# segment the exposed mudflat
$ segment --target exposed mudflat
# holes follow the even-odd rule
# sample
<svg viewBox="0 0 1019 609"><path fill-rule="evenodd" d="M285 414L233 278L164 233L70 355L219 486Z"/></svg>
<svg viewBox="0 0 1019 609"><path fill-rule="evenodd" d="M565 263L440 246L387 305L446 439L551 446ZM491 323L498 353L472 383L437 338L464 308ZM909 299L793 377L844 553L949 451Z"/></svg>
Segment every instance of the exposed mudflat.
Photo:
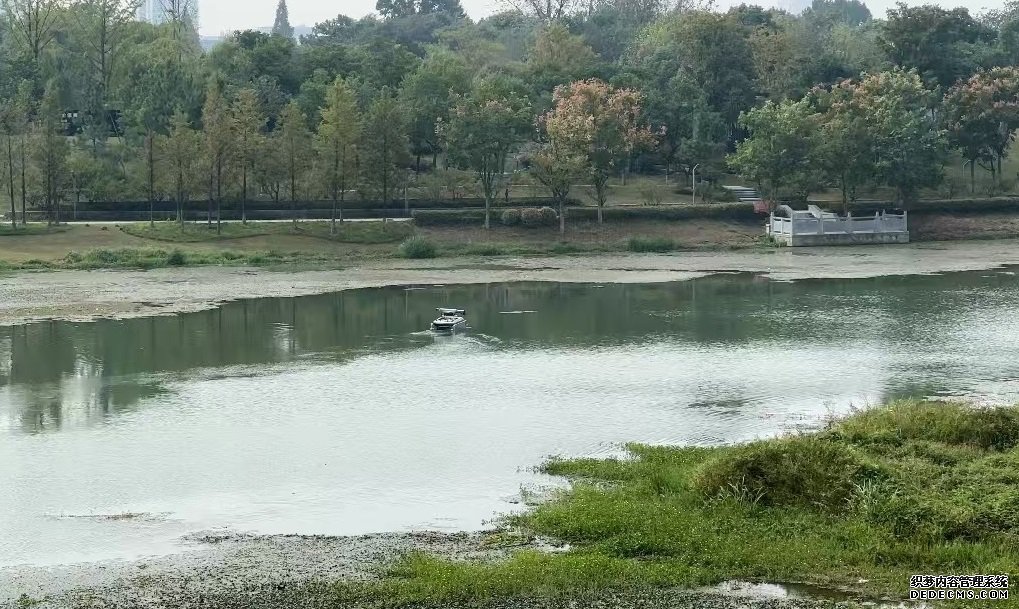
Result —
<svg viewBox="0 0 1019 609"><path fill-rule="evenodd" d="M520 546L493 544L488 533L429 533L386 534L355 537L278 536L223 535L194 538L189 552L157 558L53 567L25 567L0 570L0 609L43 609L88 608L131 609L247 609L318 608L347 606L330 593L332 581L366 581L380 576L387 562L408 551L422 551L457 560L498 560ZM486 607L510 609L594 608L757 609L811 609L858 606L850 602L803 597L775 585L779 595L750 586L742 590L724 586L700 590L654 590L600 593L580 599L494 599L485 602L433 604L428 607ZM528 542L529 546L555 551L554 547Z"/></svg>
<svg viewBox="0 0 1019 609"><path fill-rule="evenodd" d="M0 607L16 606L19 596L42 602L33 607L183 607L200 606L203 598L243 599L297 590L310 582L343 580L360 581L377 577L385 563L408 551L422 551L455 559L487 560L504 556L509 550L506 546L494 547L486 542L487 536L484 532L448 534L422 532L341 537L281 535L259 536L224 534L201 535L185 540L186 552L132 561L115 561L43 567L29 566L0 569Z"/></svg>
<svg viewBox="0 0 1019 609"><path fill-rule="evenodd" d="M107 317L130 317L185 312L211 308L226 301L249 298L298 296L358 288L392 285L479 283L515 281L591 282L601 283L681 281L717 272L753 272L778 280L818 278L847 278L936 273L984 269L1019 263L1019 243L1013 240L914 244L906 246L863 246L832 248L787 248L768 251L685 252L668 255L605 255L472 259L457 258L414 261L378 261L340 270L286 271L237 267L204 267L161 269L146 271L65 271L11 274L0 278L0 326L45 319L88 320Z"/></svg>

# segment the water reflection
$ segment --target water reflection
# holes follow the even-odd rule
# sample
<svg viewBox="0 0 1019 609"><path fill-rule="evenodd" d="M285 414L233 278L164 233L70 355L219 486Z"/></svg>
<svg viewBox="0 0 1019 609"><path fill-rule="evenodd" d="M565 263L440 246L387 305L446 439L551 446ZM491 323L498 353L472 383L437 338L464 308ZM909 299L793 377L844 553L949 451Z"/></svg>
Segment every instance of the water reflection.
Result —
<svg viewBox="0 0 1019 609"><path fill-rule="evenodd" d="M701 347L780 349L787 344L865 345L877 354L908 352L910 357L891 359L892 373L885 387L886 397L964 393L971 388L966 379L992 380L1019 371L1010 354L1018 331L1012 313L1019 302L1019 279L1012 272L996 273L960 273L939 277L892 277L843 281L774 282L750 275L715 276L687 282L645 285L618 284L606 285L527 283L358 290L303 298L238 301L213 310L176 316L88 323L46 322L0 329L0 409L24 433L51 431L70 425L93 425L133 411L140 403L203 369L250 368L302 359L337 361L372 352L411 349L432 343L431 337L420 332L433 317L435 305L466 306L472 327L505 349L603 347L663 341ZM703 379L703 404L723 411L741 407L759 389L742 385L718 387L719 379ZM809 375L815 362L803 361L793 370L775 370L778 375Z"/></svg>

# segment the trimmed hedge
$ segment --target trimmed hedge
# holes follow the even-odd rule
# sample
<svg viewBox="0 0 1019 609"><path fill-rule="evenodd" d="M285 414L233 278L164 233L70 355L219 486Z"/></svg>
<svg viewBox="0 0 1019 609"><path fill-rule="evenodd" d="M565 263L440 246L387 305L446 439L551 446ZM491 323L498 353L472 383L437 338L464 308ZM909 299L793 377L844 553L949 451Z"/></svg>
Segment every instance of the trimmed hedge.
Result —
<svg viewBox="0 0 1019 609"><path fill-rule="evenodd" d="M457 199L410 199L407 203L410 209L457 209L484 208L485 202L483 198L472 197ZM124 202L82 202L77 205L78 213L103 212L135 212L148 214L150 203L143 201L126 201ZM403 199L387 202L376 200L358 200L346 200L339 205L344 210L403 210L405 206ZM492 204L492 208L521 207L537 207L554 205L554 200L549 197L511 199L508 203L502 198L495 199ZM245 205L246 210L252 212L281 210L288 213L291 208L291 202L286 200L276 202L269 200L248 201ZM299 212L309 210L324 210L328 212L332 206L332 202L328 200L306 200L297 202L293 205ZM186 211L207 212L209 207L206 200L188 201L184 206ZM157 201L152 205L156 212L176 212L176 203L169 201ZM223 211L239 211L241 206L238 201L224 200L220 206ZM62 214L70 211L73 206L67 202L60 205Z"/></svg>
<svg viewBox="0 0 1019 609"><path fill-rule="evenodd" d="M1019 212L1019 197L996 197L994 198L979 198L973 199L967 198L922 200L911 203L907 206L908 212L921 214L932 213L977 214L1003 212ZM858 201L850 204L850 210L855 213L862 214L872 214L877 211L891 209L897 207L895 203L887 201ZM829 203L825 205L833 210L841 210L841 203Z"/></svg>
<svg viewBox="0 0 1019 609"><path fill-rule="evenodd" d="M643 206L623 207L603 207L603 216L606 221L621 220L665 220L714 219L753 222L760 221L762 216L754 212L753 203L720 203L716 204ZM574 220L597 221L597 208L571 208L567 214L567 222Z"/></svg>

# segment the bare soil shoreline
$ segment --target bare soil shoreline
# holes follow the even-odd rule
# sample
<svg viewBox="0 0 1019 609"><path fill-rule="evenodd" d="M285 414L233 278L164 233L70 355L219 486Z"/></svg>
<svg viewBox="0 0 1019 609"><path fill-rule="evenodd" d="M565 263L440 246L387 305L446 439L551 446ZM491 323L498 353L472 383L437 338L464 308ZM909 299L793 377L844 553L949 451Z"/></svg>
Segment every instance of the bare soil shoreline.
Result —
<svg viewBox="0 0 1019 609"><path fill-rule="evenodd" d="M1019 241L997 240L884 246L699 252L538 257L458 258L415 261L383 260L335 270L289 270L236 267L165 268L146 271L57 271L11 274L0 278L0 325L12 325L50 319L82 321L179 313L207 309L238 299L310 295L351 289L397 285L455 284L524 281L627 283L682 281L714 273L737 272L757 273L778 281L820 278L855 278L980 270L1019 264Z"/></svg>

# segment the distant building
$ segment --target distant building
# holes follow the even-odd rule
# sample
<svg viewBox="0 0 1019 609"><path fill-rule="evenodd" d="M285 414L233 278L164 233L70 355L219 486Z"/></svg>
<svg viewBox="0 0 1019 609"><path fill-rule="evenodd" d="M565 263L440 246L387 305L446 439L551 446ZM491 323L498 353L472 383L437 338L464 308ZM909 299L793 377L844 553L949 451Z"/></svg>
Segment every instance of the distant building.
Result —
<svg viewBox="0 0 1019 609"><path fill-rule="evenodd" d="M173 7L178 7L182 10L187 10L191 15L192 20L197 28L199 12L199 0L142 0L137 11L137 17L140 21L144 21L156 25L164 24L168 19L168 8Z"/></svg>

